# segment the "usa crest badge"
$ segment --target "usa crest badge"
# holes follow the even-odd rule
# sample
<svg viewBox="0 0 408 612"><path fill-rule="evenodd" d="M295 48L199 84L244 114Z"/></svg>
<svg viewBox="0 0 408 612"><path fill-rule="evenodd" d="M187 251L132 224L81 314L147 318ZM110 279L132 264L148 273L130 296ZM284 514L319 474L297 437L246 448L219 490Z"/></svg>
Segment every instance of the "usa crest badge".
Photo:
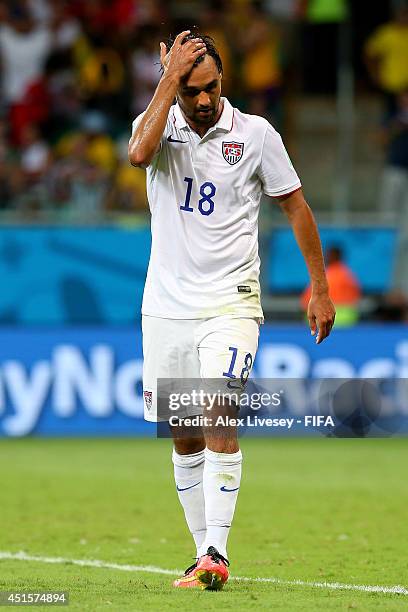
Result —
<svg viewBox="0 0 408 612"><path fill-rule="evenodd" d="M232 142L222 142L222 150L224 159L231 165L238 163L241 159L243 155L244 147L244 143Z"/></svg>

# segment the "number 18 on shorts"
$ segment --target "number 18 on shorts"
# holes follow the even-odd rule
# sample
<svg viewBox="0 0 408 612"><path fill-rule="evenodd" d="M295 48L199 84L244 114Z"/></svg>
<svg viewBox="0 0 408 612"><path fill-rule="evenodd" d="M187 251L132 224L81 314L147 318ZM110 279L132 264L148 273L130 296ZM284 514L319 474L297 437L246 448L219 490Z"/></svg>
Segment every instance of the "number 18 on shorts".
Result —
<svg viewBox="0 0 408 612"><path fill-rule="evenodd" d="M238 395L244 388L252 369L258 345L259 321L254 318L241 318L224 315L207 319L167 319L143 315L142 321L144 365L143 370L144 412L146 420L155 422L169 420L168 410L158 409L158 396L157 380L166 379L168 386L165 393L192 393L191 380L200 381L205 390L205 380L210 384L207 391ZM191 405L181 406L177 415L181 418L203 414L203 406Z"/></svg>

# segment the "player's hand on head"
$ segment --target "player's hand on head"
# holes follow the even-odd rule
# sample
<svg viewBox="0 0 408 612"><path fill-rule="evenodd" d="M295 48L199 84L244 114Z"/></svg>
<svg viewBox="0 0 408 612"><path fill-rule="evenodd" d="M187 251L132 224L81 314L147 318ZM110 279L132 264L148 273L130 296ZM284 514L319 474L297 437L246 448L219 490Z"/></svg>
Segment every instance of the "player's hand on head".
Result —
<svg viewBox="0 0 408 612"><path fill-rule="evenodd" d="M314 295L311 296L308 307L307 315L311 332L312 335L316 335L316 344L320 344L326 337L328 337L334 324L336 312L334 305L327 292L322 294Z"/></svg>
<svg viewBox="0 0 408 612"><path fill-rule="evenodd" d="M187 30L182 32L176 37L172 46L168 52L164 42L160 42L160 58L165 74L173 73L181 79L187 75L191 70L196 59L206 52L206 46L201 38L191 38L182 44L185 37L189 35L191 31Z"/></svg>

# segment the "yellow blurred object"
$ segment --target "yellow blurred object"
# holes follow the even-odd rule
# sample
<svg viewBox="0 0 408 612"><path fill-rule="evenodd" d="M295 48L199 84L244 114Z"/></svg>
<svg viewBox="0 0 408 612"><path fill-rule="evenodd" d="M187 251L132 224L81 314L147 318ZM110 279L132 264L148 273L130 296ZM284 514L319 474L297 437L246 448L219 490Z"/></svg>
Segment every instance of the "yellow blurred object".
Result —
<svg viewBox="0 0 408 612"><path fill-rule="evenodd" d="M223 83L223 90L226 94L228 90L228 83L231 78L231 56L230 49L225 36L222 30L216 27L205 30L206 34L211 37L214 41L217 49L221 58L223 66L223 73L225 76L225 80Z"/></svg>
<svg viewBox="0 0 408 612"><path fill-rule="evenodd" d="M74 148L76 142L80 134L71 132L63 135L58 141L54 148L54 151L57 157L66 157L71 154Z"/></svg>
<svg viewBox="0 0 408 612"><path fill-rule="evenodd" d="M72 155L83 155L86 160L104 170L105 172L110 173L115 169L117 161L117 155L114 143L110 137L104 134L96 135L90 137L83 133L75 132L67 134L60 139L55 148L55 152L58 157L66 157Z"/></svg>
<svg viewBox="0 0 408 612"><path fill-rule="evenodd" d="M146 185L146 174L143 169L130 166L127 161L119 166L115 179L115 186L121 191L133 192L135 208L144 209L148 208Z"/></svg>
<svg viewBox="0 0 408 612"><path fill-rule="evenodd" d="M76 68L79 86L83 93L88 94L108 94L117 92L123 86L125 75L125 70L123 62L120 55L115 49L107 47L98 48L94 48L90 40L86 36L82 35L78 37L73 46L73 57Z"/></svg>
<svg viewBox="0 0 408 612"><path fill-rule="evenodd" d="M392 93L397 93L402 91L408 87L408 27L397 23L392 22L381 26L371 35L366 44L365 49L367 56L372 59L378 59L379 63L379 77L380 83L385 90Z"/></svg>
<svg viewBox="0 0 408 612"><path fill-rule="evenodd" d="M110 137L105 135L99 135L92 138L88 143L86 151L86 156L88 160L109 173L113 171L117 162L117 158L116 149L114 143Z"/></svg>
<svg viewBox="0 0 408 612"><path fill-rule="evenodd" d="M243 64L243 78L246 86L250 92L262 90L278 86L281 81L281 71L278 62L278 40L271 35L268 40L259 44L246 54Z"/></svg>
<svg viewBox="0 0 408 612"><path fill-rule="evenodd" d="M89 57L85 61L80 70L80 87L87 92L94 93L104 93L104 94L117 92L123 84L124 76L124 69L122 61L118 53L112 49L99 49L93 51Z"/></svg>

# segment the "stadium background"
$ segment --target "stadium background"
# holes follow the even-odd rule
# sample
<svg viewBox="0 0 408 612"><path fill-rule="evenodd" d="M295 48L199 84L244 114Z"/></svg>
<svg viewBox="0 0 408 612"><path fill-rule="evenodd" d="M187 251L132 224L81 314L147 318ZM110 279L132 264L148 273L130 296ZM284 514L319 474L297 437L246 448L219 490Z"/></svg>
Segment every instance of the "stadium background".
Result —
<svg viewBox="0 0 408 612"><path fill-rule="evenodd" d="M270 201L262 202L260 224L263 303L267 320L261 336L258 376L333 376L404 377L408 367L408 330L407 63L407 18L405 2L378 2L367 12L363 1L328 0L251 2L244 0L221 2L138 0L94 1L30 0L0 3L1 106L0 125L0 326L0 435L96 435L153 433L142 423L140 305L150 245L149 217L142 169L131 168L126 158L131 119L145 108L159 79L158 44L166 35L194 26L214 37L224 61L224 93L241 109L266 116L281 132L318 220L324 247L341 246L344 261L360 285L356 296L339 298L337 325L330 339L317 349L309 337L299 298L307 283L306 269L280 208ZM301 354L308 366L298 368ZM63 389L70 399L58 401Z"/></svg>

